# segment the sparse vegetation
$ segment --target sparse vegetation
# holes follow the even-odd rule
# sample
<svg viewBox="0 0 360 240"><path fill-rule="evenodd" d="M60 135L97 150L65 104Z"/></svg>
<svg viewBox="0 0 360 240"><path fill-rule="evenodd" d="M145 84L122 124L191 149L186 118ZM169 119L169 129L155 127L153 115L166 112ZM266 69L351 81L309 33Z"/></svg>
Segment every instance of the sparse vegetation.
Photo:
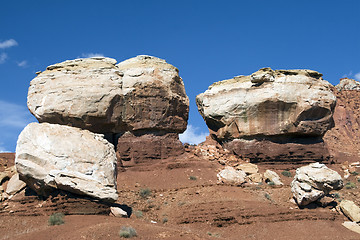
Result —
<svg viewBox="0 0 360 240"><path fill-rule="evenodd" d="M334 196L334 198L339 199L340 198L340 194L339 193L335 193Z"/></svg>
<svg viewBox="0 0 360 240"><path fill-rule="evenodd" d="M208 234L209 236L218 238L221 236L217 233L214 233L216 234L209 232L207 232L207 236Z"/></svg>
<svg viewBox="0 0 360 240"><path fill-rule="evenodd" d="M281 172L282 175L288 177L292 177L292 175L290 171L286 170L282 171L284 172Z"/></svg>
<svg viewBox="0 0 360 240"><path fill-rule="evenodd" d="M168 222L168 218L164 217L162 221L162 223L167 223Z"/></svg>
<svg viewBox="0 0 360 240"><path fill-rule="evenodd" d="M270 195L267 193L264 194L264 195L266 199L271 201L272 200Z"/></svg>
<svg viewBox="0 0 360 240"><path fill-rule="evenodd" d="M151 190L148 188L144 188L146 189L140 189L139 193L140 197L146 199L144 198L148 198L151 194Z"/></svg>
<svg viewBox="0 0 360 240"><path fill-rule="evenodd" d="M197 180L197 177L195 176L190 176L189 179L192 180Z"/></svg>
<svg viewBox="0 0 360 240"><path fill-rule="evenodd" d="M64 219L64 214L62 213L56 213L52 214L49 218L48 222L50 226L56 225L60 225L65 223L63 217Z"/></svg>
<svg viewBox="0 0 360 240"><path fill-rule="evenodd" d="M119 233L120 237L125 238L131 238L137 236L137 233L135 229L130 226L131 227L122 227Z"/></svg>
<svg viewBox="0 0 360 240"><path fill-rule="evenodd" d="M276 184L272 181L270 181L266 183L269 184L267 185L273 186Z"/></svg>
<svg viewBox="0 0 360 240"><path fill-rule="evenodd" d="M138 210L134 212L134 215L138 218L144 217L143 216L143 212L139 210Z"/></svg>
<svg viewBox="0 0 360 240"><path fill-rule="evenodd" d="M355 176L359 175L359 172L355 171L350 173Z"/></svg>
<svg viewBox="0 0 360 240"><path fill-rule="evenodd" d="M356 184L352 182L348 182L345 184L345 188L347 189L351 189L356 188Z"/></svg>

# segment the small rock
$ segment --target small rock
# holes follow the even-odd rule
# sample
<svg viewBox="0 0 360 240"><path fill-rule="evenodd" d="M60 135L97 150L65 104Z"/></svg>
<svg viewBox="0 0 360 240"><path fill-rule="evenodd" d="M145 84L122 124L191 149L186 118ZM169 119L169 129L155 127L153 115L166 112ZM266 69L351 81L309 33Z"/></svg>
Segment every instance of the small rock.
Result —
<svg viewBox="0 0 360 240"><path fill-rule="evenodd" d="M236 166L237 171L238 170L241 170L245 172L245 173L249 175L258 173L258 169L257 165L250 163L246 163Z"/></svg>
<svg viewBox="0 0 360 240"><path fill-rule="evenodd" d="M254 183L258 183L262 182L263 179L262 174L258 173L256 173L254 174L248 175L249 180Z"/></svg>
<svg viewBox="0 0 360 240"><path fill-rule="evenodd" d="M345 221L342 225L348 229L355 232L360 234L360 227L356 222L346 221Z"/></svg>
<svg viewBox="0 0 360 240"><path fill-rule="evenodd" d="M334 199L330 197L326 196L323 197L318 199L317 202L320 206L325 207L329 206L330 204L334 202Z"/></svg>
<svg viewBox="0 0 360 240"><path fill-rule="evenodd" d="M344 214L346 216L351 220L355 222L359 222L360 220L360 208L352 201L346 200L342 200L340 204L340 208L341 210Z"/></svg>
<svg viewBox="0 0 360 240"><path fill-rule="evenodd" d="M6 192L7 194L11 195L15 194L20 191L24 188L25 188L26 185L27 184L19 179L19 175L18 173L14 175L13 175L9 181L7 185Z"/></svg>
<svg viewBox="0 0 360 240"><path fill-rule="evenodd" d="M266 170L264 174L264 178L266 182L273 182L275 186L283 186L283 183L282 183L280 178L276 172L270 170Z"/></svg>
<svg viewBox="0 0 360 240"><path fill-rule="evenodd" d="M243 184L246 180L245 181L246 175L246 173L240 170L237 170L232 167L227 166L217 174L218 179L218 183L223 183L233 185L239 185Z"/></svg>
<svg viewBox="0 0 360 240"><path fill-rule="evenodd" d="M110 207L111 213L116 217L120 217L127 218L129 217L127 212L122 209L119 207Z"/></svg>

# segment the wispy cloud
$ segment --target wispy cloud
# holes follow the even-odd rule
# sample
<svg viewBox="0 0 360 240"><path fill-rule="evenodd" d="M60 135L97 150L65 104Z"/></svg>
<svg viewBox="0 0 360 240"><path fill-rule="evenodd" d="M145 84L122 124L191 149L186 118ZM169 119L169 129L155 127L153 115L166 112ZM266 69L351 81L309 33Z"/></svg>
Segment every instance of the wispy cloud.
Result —
<svg viewBox="0 0 360 240"><path fill-rule="evenodd" d="M85 58L98 57L104 57L104 54L100 53L84 53L80 56Z"/></svg>
<svg viewBox="0 0 360 240"><path fill-rule="evenodd" d="M15 149L17 138L20 133L27 124L36 120L29 112L25 104L21 105L14 103L6 101L0 100L0 131L1 135L0 144L0 151L4 152L9 151L14 151Z"/></svg>
<svg viewBox="0 0 360 240"><path fill-rule="evenodd" d="M27 62L28 61L24 60L20 62L17 62L17 65L20 67L27 67Z"/></svg>
<svg viewBox="0 0 360 240"><path fill-rule="evenodd" d="M4 49L9 48L15 46L19 45L18 44L14 39L8 39L10 40L6 40L2 42L0 42L0 49Z"/></svg>
<svg viewBox="0 0 360 240"><path fill-rule="evenodd" d="M26 126L29 122L29 114L30 116L28 109L24 106L0 100L0 127L9 127L22 128Z"/></svg>
<svg viewBox="0 0 360 240"><path fill-rule="evenodd" d="M206 140L206 136L210 135L208 134L210 133L198 132L200 128L189 125L188 125L186 130L184 133L180 134L179 135L180 140L182 143L197 144L198 144Z"/></svg>
<svg viewBox="0 0 360 240"><path fill-rule="evenodd" d="M1 64L5 63L8 57L6 53L1 53L0 56L0 64Z"/></svg>
<svg viewBox="0 0 360 240"><path fill-rule="evenodd" d="M358 74L357 72L354 76L355 79L359 81L360 81L360 71Z"/></svg>

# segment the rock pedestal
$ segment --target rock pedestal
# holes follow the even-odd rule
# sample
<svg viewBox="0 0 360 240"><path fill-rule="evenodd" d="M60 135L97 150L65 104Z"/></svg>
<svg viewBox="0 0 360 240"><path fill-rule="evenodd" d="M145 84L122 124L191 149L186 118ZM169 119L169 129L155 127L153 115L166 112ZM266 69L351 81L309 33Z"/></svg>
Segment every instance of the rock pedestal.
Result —
<svg viewBox="0 0 360 240"><path fill-rule="evenodd" d="M319 160L330 158L322 139L323 134L333 126L333 111L336 102L336 98L331 89L331 84L323 80L320 73L310 70L272 70L266 67L249 76L239 76L232 79L218 82L211 85L207 91L198 95L196 99L199 111L206 123L213 138L220 142L228 149L241 156L247 157L257 162L272 161L298 161L307 160Z"/></svg>

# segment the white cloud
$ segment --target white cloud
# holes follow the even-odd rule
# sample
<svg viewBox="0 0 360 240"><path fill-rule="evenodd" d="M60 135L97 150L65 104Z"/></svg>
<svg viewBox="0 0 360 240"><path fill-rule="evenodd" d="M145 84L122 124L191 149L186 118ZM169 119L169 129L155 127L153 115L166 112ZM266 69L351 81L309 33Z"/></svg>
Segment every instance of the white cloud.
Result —
<svg viewBox="0 0 360 240"><path fill-rule="evenodd" d="M200 132L199 134L198 129L200 128L189 125L188 125L186 130L184 133L180 134L179 135L180 140L182 143L197 144L198 144L206 140L206 136L210 135L209 134L209 133Z"/></svg>
<svg viewBox="0 0 360 240"><path fill-rule="evenodd" d="M358 74L357 72L354 76L355 79L359 81L360 81L360 71Z"/></svg>
<svg viewBox="0 0 360 240"><path fill-rule="evenodd" d="M14 39L8 39L10 40L6 40L2 42L0 42L0 49L4 49L9 48L15 46L19 45L18 44Z"/></svg>
<svg viewBox="0 0 360 240"><path fill-rule="evenodd" d="M0 56L0 64L1 64L5 63L8 57L6 53L1 53Z"/></svg>
<svg viewBox="0 0 360 240"><path fill-rule="evenodd" d="M20 62L17 62L17 65L20 67L27 67L27 62L28 61L24 60Z"/></svg>
<svg viewBox="0 0 360 240"><path fill-rule="evenodd" d="M0 100L0 129L3 128L13 127L14 128L22 128L26 126L30 121L30 116L28 109L24 106L4 101Z"/></svg>
<svg viewBox="0 0 360 240"><path fill-rule="evenodd" d="M96 57L104 57L104 55L100 53L84 53L80 56L83 57L87 58Z"/></svg>

